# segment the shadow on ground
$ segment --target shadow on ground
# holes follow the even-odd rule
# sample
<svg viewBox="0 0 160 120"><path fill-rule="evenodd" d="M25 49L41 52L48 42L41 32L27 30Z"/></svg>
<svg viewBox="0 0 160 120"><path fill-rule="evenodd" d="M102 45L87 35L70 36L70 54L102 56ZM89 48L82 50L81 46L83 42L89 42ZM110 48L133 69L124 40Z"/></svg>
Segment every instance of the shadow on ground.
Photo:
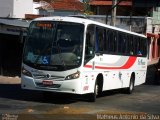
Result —
<svg viewBox="0 0 160 120"><path fill-rule="evenodd" d="M0 98L6 98L16 100L30 101L35 102L49 103L58 104L69 104L74 103L80 101L88 102L88 96L86 95L74 95L70 94L56 93L50 93L44 94L43 92L39 91L25 90L21 89L21 88L20 84L0 84ZM109 90L111 91L106 91L97 98L108 96L111 96L117 94L121 94L123 90Z"/></svg>
<svg viewBox="0 0 160 120"><path fill-rule="evenodd" d="M69 104L74 103L78 101L81 101L88 102L88 100L87 95L76 95L57 93L50 93L44 94L44 93L39 91L25 90L21 89L21 88L20 84L0 84L0 98L6 98L16 100L30 101L44 103L62 104ZM124 91L124 89L119 89L117 90L112 90L103 92L103 94L98 97L112 96L116 94L126 93ZM160 85L156 83L155 82L153 76L151 77L153 78L148 77L146 83L143 85ZM150 69L151 70L154 68Z"/></svg>
<svg viewBox="0 0 160 120"><path fill-rule="evenodd" d="M44 97L43 92L38 91L26 90L21 89L21 88L20 84L0 84L0 98L5 98L17 100L29 101L36 102L48 103L59 104L68 104L76 102L76 101L71 95L67 94L58 94L54 93ZM49 98L46 98L47 97Z"/></svg>

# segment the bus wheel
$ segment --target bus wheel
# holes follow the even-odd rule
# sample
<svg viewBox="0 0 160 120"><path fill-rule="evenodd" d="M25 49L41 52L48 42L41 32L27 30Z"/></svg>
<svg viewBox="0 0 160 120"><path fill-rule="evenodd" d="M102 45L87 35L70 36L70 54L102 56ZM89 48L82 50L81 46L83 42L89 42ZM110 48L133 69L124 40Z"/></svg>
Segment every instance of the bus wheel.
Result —
<svg viewBox="0 0 160 120"><path fill-rule="evenodd" d="M89 94L88 98L89 100L89 102L95 102L96 100L96 98L98 94L99 88L99 84L98 86L97 80L94 87L94 93Z"/></svg>
<svg viewBox="0 0 160 120"><path fill-rule="evenodd" d="M130 94L133 92L134 88L134 77L132 76L130 80L130 82L129 86L126 91L129 95Z"/></svg>

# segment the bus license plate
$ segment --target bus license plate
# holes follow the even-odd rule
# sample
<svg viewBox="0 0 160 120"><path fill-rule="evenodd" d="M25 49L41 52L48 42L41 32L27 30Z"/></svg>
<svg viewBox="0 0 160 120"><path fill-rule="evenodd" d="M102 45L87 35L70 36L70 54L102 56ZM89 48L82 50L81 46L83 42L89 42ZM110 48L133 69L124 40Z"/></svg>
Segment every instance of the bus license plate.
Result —
<svg viewBox="0 0 160 120"><path fill-rule="evenodd" d="M44 85L49 86L53 85L53 81L49 80L43 80L42 83Z"/></svg>

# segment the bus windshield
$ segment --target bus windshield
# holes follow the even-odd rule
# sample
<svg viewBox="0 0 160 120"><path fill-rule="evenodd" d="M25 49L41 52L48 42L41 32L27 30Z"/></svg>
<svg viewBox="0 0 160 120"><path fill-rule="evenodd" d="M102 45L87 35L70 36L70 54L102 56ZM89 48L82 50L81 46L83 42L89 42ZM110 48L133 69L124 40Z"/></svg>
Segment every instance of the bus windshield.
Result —
<svg viewBox="0 0 160 120"><path fill-rule="evenodd" d="M29 30L24 49L23 60L24 63L38 69L61 71L75 68L81 65L83 47L82 49L83 44L84 24L65 22L61 22L41 21L35 21L30 24Z"/></svg>

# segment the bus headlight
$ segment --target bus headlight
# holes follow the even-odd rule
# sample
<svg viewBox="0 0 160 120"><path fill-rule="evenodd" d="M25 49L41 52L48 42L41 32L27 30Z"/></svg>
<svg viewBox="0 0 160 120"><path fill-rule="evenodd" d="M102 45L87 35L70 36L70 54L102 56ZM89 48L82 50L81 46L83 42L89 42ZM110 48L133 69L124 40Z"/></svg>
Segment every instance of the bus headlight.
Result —
<svg viewBox="0 0 160 120"><path fill-rule="evenodd" d="M30 72L23 67L22 68L22 74L26 75L27 76L32 77L32 76L31 72Z"/></svg>
<svg viewBox="0 0 160 120"><path fill-rule="evenodd" d="M80 77L80 72L78 70L77 72L67 76L65 79L65 80L76 79Z"/></svg>

